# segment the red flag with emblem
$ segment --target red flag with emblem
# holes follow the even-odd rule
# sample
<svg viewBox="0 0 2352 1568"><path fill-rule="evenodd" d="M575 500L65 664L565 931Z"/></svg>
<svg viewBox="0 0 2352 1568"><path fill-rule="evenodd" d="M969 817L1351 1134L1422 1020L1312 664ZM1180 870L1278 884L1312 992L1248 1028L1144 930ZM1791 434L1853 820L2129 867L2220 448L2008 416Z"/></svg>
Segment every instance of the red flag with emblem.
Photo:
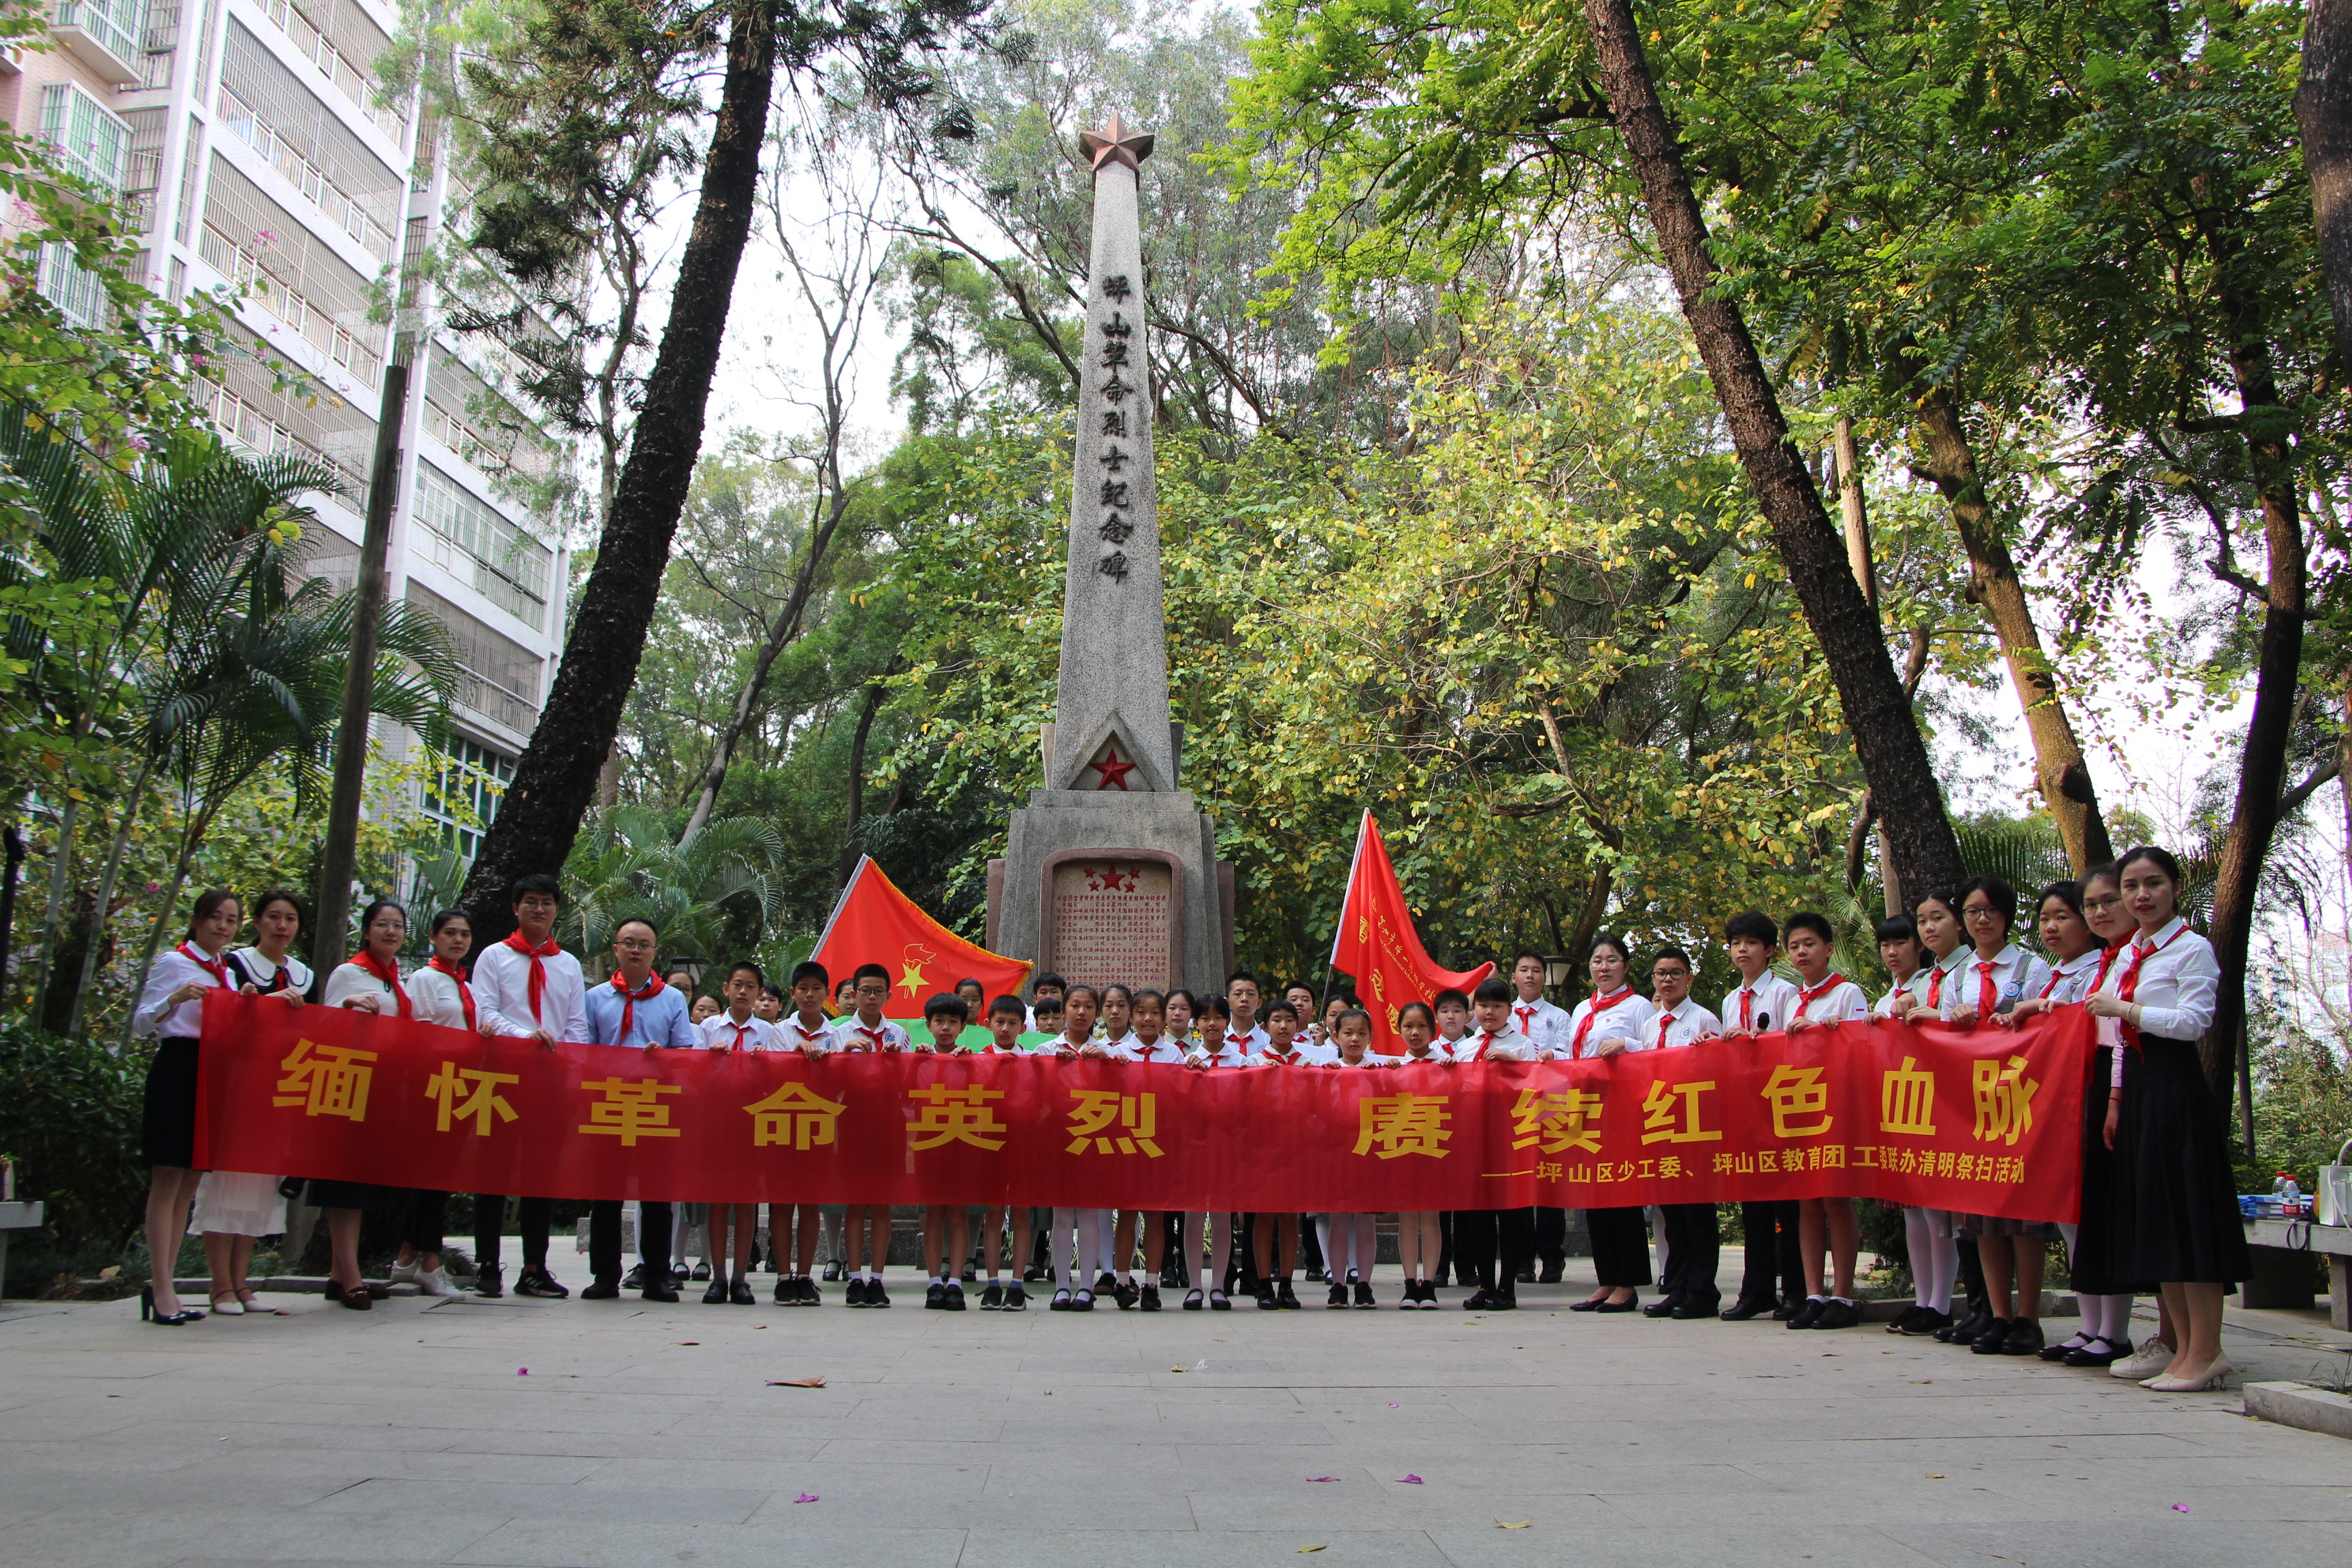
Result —
<svg viewBox="0 0 2352 1568"><path fill-rule="evenodd" d="M1362 818L1331 961L1332 966L1356 979L1358 995L1372 1016L1375 1051L1388 1053L1402 1047L1396 1022L1400 1009L1410 1001L1427 1001L1439 991L1454 987L1467 993L1495 972L1491 962L1462 973L1445 971L1434 964L1421 943L1397 876L1370 810Z"/></svg>
<svg viewBox="0 0 2352 1568"><path fill-rule="evenodd" d="M893 992L886 1010L890 1016L919 1016L922 1004L930 995L951 990L961 978L979 979L988 997L1019 994L1032 967L1028 963L996 954L948 931L905 896L870 858L862 857L824 928L813 957L825 967L835 986L866 963L879 963L891 973Z"/></svg>

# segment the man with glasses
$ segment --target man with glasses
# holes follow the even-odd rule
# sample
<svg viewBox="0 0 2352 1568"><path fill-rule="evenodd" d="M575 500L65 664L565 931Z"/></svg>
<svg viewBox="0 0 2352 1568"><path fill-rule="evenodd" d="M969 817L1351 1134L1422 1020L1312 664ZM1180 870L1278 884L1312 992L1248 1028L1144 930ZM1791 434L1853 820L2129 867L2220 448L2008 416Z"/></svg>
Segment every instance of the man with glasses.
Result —
<svg viewBox="0 0 2352 1568"><path fill-rule="evenodd" d="M1687 1321L1716 1318L1720 1303L1717 1277L1721 1248L1716 1205L1712 1202L1659 1205L1665 1252L1660 1299L1643 1309L1643 1316ZM1643 1027L1645 1048L1668 1048L1688 1046L1723 1032L1717 1017L1691 998L1696 968L1685 950L1671 944L1660 950L1654 960L1652 973L1655 1015Z"/></svg>
<svg viewBox="0 0 2352 1568"><path fill-rule="evenodd" d="M591 989L584 1003L593 1040L603 1045L642 1049L695 1049L700 1037L689 1020L689 1005L681 990L666 984L652 970L660 940L654 925L645 919L622 921L614 935L614 952L617 967L609 983ZM680 1297L671 1282L669 1260L673 1212L672 1203L639 1200L639 1223L644 1300L675 1304ZM622 1199L598 1199L591 1205L590 1248L593 1282L582 1290L583 1299L608 1300L620 1294Z"/></svg>

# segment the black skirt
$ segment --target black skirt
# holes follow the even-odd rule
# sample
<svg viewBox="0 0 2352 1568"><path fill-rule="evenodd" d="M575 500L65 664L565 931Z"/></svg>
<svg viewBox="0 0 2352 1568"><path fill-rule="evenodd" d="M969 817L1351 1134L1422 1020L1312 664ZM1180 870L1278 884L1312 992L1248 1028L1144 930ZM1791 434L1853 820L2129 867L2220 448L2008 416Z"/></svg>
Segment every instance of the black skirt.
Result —
<svg viewBox="0 0 2352 1568"><path fill-rule="evenodd" d="M1584 1210L1599 1285L1610 1288L1633 1288L1650 1285L1653 1281L1650 1249L1643 1207Z"/></svg>
<svg viewBox="0 0 2352 1568"><path fill-rule="evenodd" d="M305 1201L315 1207L330 1209L388 1210L407 1207L412 1190L401 1187L311 1178L307 1184Z"/></svg>
<svg viewBox="0 0 2352 1568"><path fill-rule="evenodd" d="M2104 1262L2112 1278L2147 1281L2234 1284L2252 1276L2251 1259L2236 1203L2234 1174L2220 1120L2194 1043L2143 1036L2137 1062L2129 1064L2111 1172L2112 1255Z"/></svg>
<svg viewBox="0 0 2352 1568"><path fill-rule="evenodd" d="M2114 1047L2101 1046L2095 1051L2084 1098L2080 1219L2070 1261L2070 1278L2076 1292L2096 1295L2142 1294L2155 1291L2154 1280L2132 1280L2116 1272L2115 1156L2105 1145L2105 1120L2110 1098ZM2140 1076L2137 1052L2125 1052L2125 1094L2127 1100Z"/></svg>
<svg viewBox="0 0 2352 1568"><path fill-rule="evenodd" d="M142 1159L150 1167L193 1168L198 1068L198 1040L193 1037L169 1037L160 1039L147 1072L142 1114Z"/></svg>

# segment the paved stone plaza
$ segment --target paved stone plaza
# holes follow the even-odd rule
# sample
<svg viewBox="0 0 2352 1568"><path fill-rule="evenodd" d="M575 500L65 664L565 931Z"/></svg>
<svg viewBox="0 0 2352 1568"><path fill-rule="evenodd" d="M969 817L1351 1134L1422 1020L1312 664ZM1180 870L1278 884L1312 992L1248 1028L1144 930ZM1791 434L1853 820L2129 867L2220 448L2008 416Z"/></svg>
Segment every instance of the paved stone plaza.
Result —
<svg viewBox="0 0 2352 1568"><path fill-rule="evenodd" d="M1215 1564L1292 1563L1311 1547L1329 1564L2058 1564L2341 1566L2352 1554L2352 1445L2245 1418L2238 1394L2159 1397L2102 1375L1976 1356L1864 1328L1836 1333L1559 1312L1582 1287L1524 1289L1517 1314L1399 1311L1196 1314L933 1314L904 1279L889 1312L607 1303L393 1300L366 1317L289 1295L290 1319L217 1320L166 1331L140 1324L135 1302L0 1307L0 1563L52 1565L446 1563L478 1564ZM2345 1338L2315 1313L2231 1312L2229 1352L2263 1377L2308 1376ZM824 1389L769 1386L816 1375Z"/></svg>

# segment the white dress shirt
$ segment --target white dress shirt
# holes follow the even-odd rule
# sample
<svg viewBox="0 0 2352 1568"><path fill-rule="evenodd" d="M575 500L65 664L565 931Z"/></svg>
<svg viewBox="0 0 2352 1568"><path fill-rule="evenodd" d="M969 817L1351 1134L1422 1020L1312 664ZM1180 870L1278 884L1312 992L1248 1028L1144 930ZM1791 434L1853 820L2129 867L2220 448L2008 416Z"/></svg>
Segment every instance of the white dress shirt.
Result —
<svg viewBox="0 0 2352 1568"><path fill-rule="evenodd" d="M2139 1027L2144 1035L2169 1040L2196 1041L2211 1026L2216 1014L2221 970L2210 943L2177 917L2151 937L2137 933L2098 986L2098 994L2120 996L2126 978L2136 974L2132 1000L2140 1009Z"/></svg>
<svg viewBox="0 0 2352 1568"><path fill-rule="evenodd" d="M586 985L579 960L566 951L539 961L545 971L541 1006L535 1013L530 999L530 957L502 942L489 945L475 956L471 979L478 1006L492 1009L519 1033L526 1035L542 1030L556 1041L593 1044L584 1005Z"/></svg>
<svg viewBox="0 0 2352 1568"><path fill-rule="evenodd" d="M233 985L250 984L265 994L289 990L306 996L315 979L310 970L289 951L275 964L254 946L231 951L227 955Z"/></svg>
<svg viewBox="0 0 2352 1568"><path fill-rule="evenodd" d="M739 1025L729 1011L723 1010L704 1020L698 1027L702 1048L721 1047L749 1051L768 1051L786 1048L784 1037L776 1026L754 1014Z"/></svg>
<svg viewBox="0 0 2352 1568"><path fill-rule="evenodd" d="M779 1048L799 1051L814 1050L829 1053L840 1048L835 1034L839 1025L835 1019L823 1018L813 1027L803 1023L796 1009L772 1026Z"/></svg>
<svg viewBox="0 0 2352 1568"><path fill-rule="evenodd" d="M132 1034L137 1037L155 1033L165 1038L196 1038L200 1035L203 1001L201 997L172 1006L167 1000L171 994L191 982L210 988L222 986L224 974L233 983L236 974L223 963L219 973L189 957L184 949L194 946L185 942L159 955L150 973L133 1017Z"/></svg>
<svg viewBox="0 0 2352 1568"><path fill-rule="evenodd" d="M887 1017L872 1027L863 1023L855 1012L835 1022L833 1030L834 1050L841 1052L908 1050L911 1045L910 1037L901 1026Z"/></svg>
<svg viewBox="0 0 2352 1568"><path fill-rule="evenodd" d="M1489 1032L1483 1029L1475 1029L1459 1042L1455 1049L1456 1059L1466 1062L1491 1061L1524 1062L1536 1060L1539 1047L1509 1030Z"/></svg>
<svg viewBox="0 0 2352 1568"><path fill-rule="evenodd" d="M1572 1014L1568 1015L1568 1026L1559 1046L1552 1047L1562 1057L1573 1053L1587 1058L1596 1056L1598 1046L1605 1039L1622 1038L1628 1041L1627 1049L1642 1049L1646 1046L1645 1030L1655 1011L1653 1005L1625 986L1612 994L1612 999L1605 1007L1591 996L1580 1002ZM1580 1048L1576 1047L1577 1031L1584 1031Z"/></svg>
<svg viewBox="0 0 2352 1568"><path fill-rule="evenodd" d="M1253 1058L1265 1050L1270 1043L1270 1037L1262 1025L1255 1025L1246 1033L1237 1031L1228 1023L1225 1035L1225 1045L1234 1047L1245 1058Z"/></svg>
<svg viewBox="0 0 2352 1568"><path fill-rule="evenodd" d="M1758 1030L1783 1030L1797 1006L1796 986L1769 969L1752 983L1746 983L1726 996L1723 1006L1718 1010L1722 1026L1726 1031L1744 1027ZM1743 1020L1742 998L1748 1001L1747 1017Z"/></svg>
<svg viewBox="0 0 2352 1568"><path fill-rule="evenodd" d="M2052 968L2042 990L2034 994L2055 1005L2080 1003L2087 997L2093 981L2097 975L2105 949L2094 946L2089 951L2060 963Z"/></svg>
<svg viewBox="0 0 2352 1568"><path fill-rule="evenodd" d="M1823 991L1808 998L1808 987L1797 987L1790 1022L1801 1020L1813 1025L1866 1020L1870 1015L1870 1003L1859 985L1837 973L1824 978Z"/></svg>
<svg viewBox="0 0 2352 1568"><path fill-rule="evenodd" d="M457 980L427 965L404 977L404 985L411 998L415 1016L419 1020L457 1029L468 1029ZM478 989L474 994L477 1027L486 1022L493 1034L503 1036L526 1036L531 1032L528 1026L519 1026L485 1005Z"/></svg>
<svg viewBox="0 0 2352 1568"><path fill-rule="evenodd" d="M1234 1068L1249 1066L1251 1059L1231 1037L1221 1034L1212 1046L1207 1040L1196 1040L1184 1058L1187 1065L1212 1068Z"/></svg>
<svg viewBox="0 0 2352 1568"><path fill-rule="evenodd" d="M1989 973L1997 994L1996 1012L2005 1012L2024 997L2038 995L2051 976L2047 963L2014 942L2009 942L1990 961L1985 960L1972 948L1967 949L1944 985L1940 1006L1942 1016L1948 1018L1963 1009L1976 1009L1979 1004L1983 982Z"/></svg>
<svg viewBox="0 0 2352 1568"><path fill-rule="evenodd" d="M1134 1031L1130 1031L1113 1051L1120 1059L1150 1063L1174 1064L1184 1061L1189 1053L1173 1037L1165 1033L1160 1035L1147 1047Z"/></svg>
<svg viewBox="0 0 2352 1568"><path fill-rule="evenodd" d="M1674 1009L1654 1009L1651 1020L1645 1025L1640 1048L1650 1049L1685 1047L1721 1034L1721 1025L1716 1016L1687 995Z"/></svg>
<svg viewBox="0 0 2352 1568"><path fill-rule="evenodd" d="M1958 983L1959 970L1974 957L1974 949L1963 943L1941 959L1930 954L1927 964L1914 973L1908 986L1916 1006L1944 1016L1945 1001Z"/></svg>
<svg viewBox="0 0 2352 1568"><path fill-rule="evenodd" d="M1448 1037L1441 1032L1433 1037L1432 1048L1433 1055L1442 1056L1449 1060L1466 1060L1475 1042L1477 1031L1474 1028L1456 1037Z"/></svg>
<svg viewBox="0 0 2352 1568"><path fill-rule="evenodd" d="M1514 997L1508 1027L1513 1032L1562 1056L1568 1055L1573 1026L1570 1014L1540 996L1532 1002Z"/></svg>
<svg viewBox="0 0 2352 1568"><path fill-rule="evenodd" d="M325 1006L342 1006L352 998L372 995L379 999L376 1016L391 1018L400 1016L397 1002L391 986L374 973L352 963L347 962L337 965L328 973L322 998ZM402 989L410 994L411 1016L415 1016L415 996L409 986L409 976L403 975Z"/></svg>

